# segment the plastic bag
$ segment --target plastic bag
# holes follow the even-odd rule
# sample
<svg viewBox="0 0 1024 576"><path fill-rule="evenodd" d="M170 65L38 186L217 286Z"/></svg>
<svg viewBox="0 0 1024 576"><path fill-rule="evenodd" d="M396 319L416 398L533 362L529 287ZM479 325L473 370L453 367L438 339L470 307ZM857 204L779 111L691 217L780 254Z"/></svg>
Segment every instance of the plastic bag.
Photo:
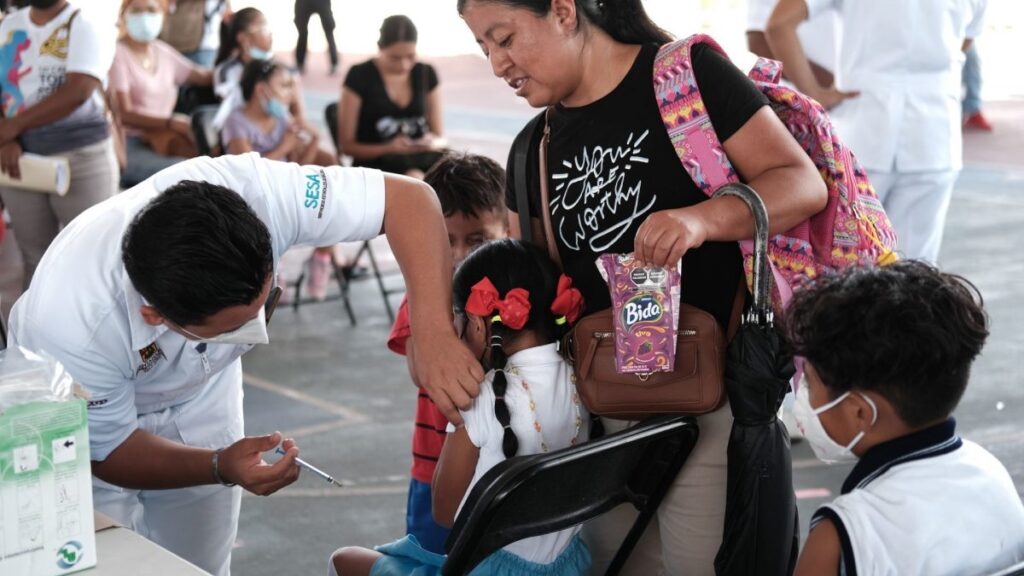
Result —
<svg viewBox="0 0 1024 576"><path fill-rule="evenodd" d="M70 400L76 395L75 384L72 378L64 369L61 363L45 353L35 353L23 348L10 348L0 351L0 414L13 406L36 401L62 402Z"/></svg>

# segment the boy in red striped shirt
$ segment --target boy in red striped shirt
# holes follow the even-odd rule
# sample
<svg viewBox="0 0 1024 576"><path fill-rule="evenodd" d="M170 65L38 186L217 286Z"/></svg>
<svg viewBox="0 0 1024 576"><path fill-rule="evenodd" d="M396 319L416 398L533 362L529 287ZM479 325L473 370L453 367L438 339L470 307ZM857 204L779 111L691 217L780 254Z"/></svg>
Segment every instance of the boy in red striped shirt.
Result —
<svg viewBox="0 0 1024 576"><path fill-rule="evenodd" d="M455 267L471 252L486 242L508 237L508 225L505 204L505 173L499 164L485 157L472 154L446 154L427 173L423 179L437 192L445 219ZM447 420L423 390L417 386L418 397L412 447L413 461L406 517L407 533L413 535L425 549L441 554L445 553L444 546L449 530L434 523L431 506L431 480L446 437ZM388 340L388 348L394 352L406 356L410 367L410 375L416 384L411 366L414 353L411 344L407 301L402 301Z"/></svg>

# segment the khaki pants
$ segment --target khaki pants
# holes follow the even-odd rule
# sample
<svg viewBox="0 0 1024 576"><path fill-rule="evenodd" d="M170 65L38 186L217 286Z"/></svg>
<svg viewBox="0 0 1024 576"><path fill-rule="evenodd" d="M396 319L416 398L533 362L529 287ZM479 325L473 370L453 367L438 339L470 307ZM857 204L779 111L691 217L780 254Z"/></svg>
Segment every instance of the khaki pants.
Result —
<svg viewBox="0 0 1024 576"><path fill-rule="evenodd" d="M11 218L11 222L24 263L24 288L27 289L35 270L48 247L62 227L88 208L116 194L118 190L119 172L112 138L53 156L67 157L70 167L70 185L67 194L62 196L7 187L0 188L0 193Z"/></svg>
<svg viewBox="0 0 1024 576"><path fill-rule="evenodd" d="M714 576L713 561L721 542L724 522L727 481L727 446L733 421L730 407L727 403L713 413L698 417L699 440L632 553L621 574L625 576L650 576L660 574L671 576ZM631 505L625 504L586 524L582 530L593 557L592 575L604 574L638 514ZM603 418L606 433L618 432L636 423Z"/></svg>

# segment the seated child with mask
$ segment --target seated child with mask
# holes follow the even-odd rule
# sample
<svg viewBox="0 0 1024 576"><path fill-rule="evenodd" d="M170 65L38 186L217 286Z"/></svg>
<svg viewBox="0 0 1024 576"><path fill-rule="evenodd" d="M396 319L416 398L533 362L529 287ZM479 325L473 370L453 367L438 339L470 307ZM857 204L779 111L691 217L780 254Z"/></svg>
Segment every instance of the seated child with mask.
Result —
<svg viewBox="0 0 1024 576"><path fill-rule="evenodd" d="M284 65L272 60L254 60L245 65L240 85L245 104L228 115L222 134L229 154L239 154L255 151L265 158L325 166L337 164L336 158L330 153L318 147L319 135L294 120L289 112L288 103L294 98L295 82L292 72Z"/></svg>
<svg viewBox="0 0 1024 576"><path fill-rule="evenodd" d="M797 392L794 416L817 457L826 462L857 462L836 499L818 509L811 521L811 531L796 568L796 575L875 574L981 574L1004 568L1024 559L1024 508L1005 467L985 449L958 436L952 414L966 389L972 363L988 336L987 319L977 289L964 279L917 261L903 261L880 269L852 269L835 276L825 277L795 296L787 315L787 328L795 353L806 358L804 378Z"/></svg>

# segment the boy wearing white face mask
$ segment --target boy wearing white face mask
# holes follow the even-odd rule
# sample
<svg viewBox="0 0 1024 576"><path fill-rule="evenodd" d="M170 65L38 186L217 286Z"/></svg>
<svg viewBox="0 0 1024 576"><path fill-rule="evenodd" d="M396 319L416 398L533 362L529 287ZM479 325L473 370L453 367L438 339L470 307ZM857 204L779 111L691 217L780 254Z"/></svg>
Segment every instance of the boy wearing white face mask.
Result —
<svg viewBox="0 0 1024 576"><path fill-rule="evenodd" d="M795 296L788 313L787 327L795 353L806 358L804 378L798 391L794 416L816 455L825 462L858 462L842 486L841 495L814 513L809 538L797 564L796 575L871 574L986 574L1024 560L1024 507L1004 466L983 448L957 436L951 415L966 388L971 365L988 335L987 320L977 289L966 280L917 261L903 261L881 269L858 269L823 279Z"/></svg>
<svg viewBox="0 0 1024 576"><path fill-rule="evenodd" d="M179 87L185 84L208 86L212 84L212 72L189 61L170 46L157 38L161 31L166 10L166 0L123 0L121 7L121 20L124 33L117 45L114 61L109 74L111 91L117 102L121 120L126 129L126 165L122 175L122 187L131 187L166 167L197 154L188 116L173 113Z"/></svg>

